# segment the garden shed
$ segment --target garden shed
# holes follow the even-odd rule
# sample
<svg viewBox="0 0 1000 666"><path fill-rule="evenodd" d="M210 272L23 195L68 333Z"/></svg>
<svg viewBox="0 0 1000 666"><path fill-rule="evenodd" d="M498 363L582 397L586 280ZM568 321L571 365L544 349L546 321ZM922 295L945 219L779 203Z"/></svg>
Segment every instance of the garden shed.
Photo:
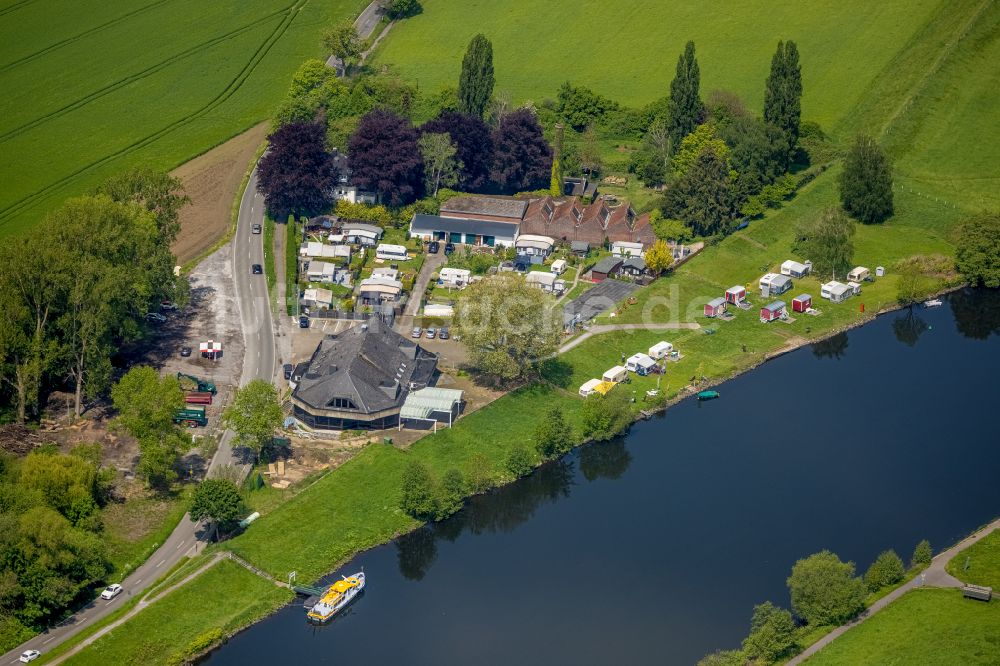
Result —
<svg viewBox="0 0 1000 666"><path fill-rule="evenodd" d="M792 310L795 312L803 313L811 308L811 295L807 294L802 294L792 299Z"/></svg>
<svg viewBox="0 0 1000 666"><path fill-rule="evenodd" d="M607 382L616 383L624 381L627 377L628 372L626 368L620 365L616 365L608 370L603 374L602 379Z"/></svg>
<svg viewBox="0 0 1000 666"><path fill-rule="evenodd" d="M719 297L711 300L706 303L704 307L704 315L707 317L713 318L723 314L726 310L726 299Z"/></svg>
<svg viewBox="0 0 1000 666"><path fill-rule="evenodd" d="M736 285L726 290L725 295L725 302L738 305L746 299L746 290L744 286Z"/></svg>
<svg viewBox="0 0 1000 666"><path fill-rule="evenodd" d="M671 343L664 341L660 341L649 348L649 356L654 359L662 359L669 355L673 349L673 345Z"/></svg>
<svg viewBox="0 0 1000 666"><path fill-rule="evenodd" d="M782 301L774 301L761 308L760 315L761 322L767 323L779 319L784 319L787 315L786 304Z"/></svg>

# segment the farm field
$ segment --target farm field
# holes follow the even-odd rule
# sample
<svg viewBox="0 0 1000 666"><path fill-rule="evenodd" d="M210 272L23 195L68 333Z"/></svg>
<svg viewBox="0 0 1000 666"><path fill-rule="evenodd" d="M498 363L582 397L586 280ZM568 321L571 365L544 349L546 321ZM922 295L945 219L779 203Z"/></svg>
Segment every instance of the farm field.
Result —
<svg viewBox="0 0 1000 666"><path fill-rule="evenodd" d="M569 5L536 0L499 3L480 0L458 3L441 0L425 0L423 13L396 26L375 55L374 65L395 64L403 76L418 82L423 91L456 85L465 48L473 35L481 31L493 42L497 90L510 91L515 101L553 99L560 84L569 80L627 105L640 106L666 94L678 57L688 39L696 42L703 94L718 87L735 90L755 109L762 106L764 84L778 39L796 40L804 63L803 119L815 120L828 129L855 105L869 84L932 15L940 3L936 0L822 3L804 11L801 4L791 0L726 3L688 3L641 0L627 4L585 0Z"/></svg>
<svg viewBox="0 0 1000 666"><path fill-rule="evenodd" d="M138 2L82 0L70 3L41 0L8 2L0 6L0 86L5 92L0 122L0 237L31 225L68 196L85 192L111 174L138 164L167 171L265 119L284 94L288 78L303 59L320 55L319 33L336 18L357 14L364 0L336 0L322 3L308 0L220 0L209 4L195 0L142 0Z"/></svg>

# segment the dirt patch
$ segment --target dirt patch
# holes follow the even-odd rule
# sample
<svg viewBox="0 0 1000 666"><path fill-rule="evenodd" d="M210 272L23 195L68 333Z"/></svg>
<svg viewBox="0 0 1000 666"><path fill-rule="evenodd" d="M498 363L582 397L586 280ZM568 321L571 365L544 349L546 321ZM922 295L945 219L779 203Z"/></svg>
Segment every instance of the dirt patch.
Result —
<svg viewBox="0 0 1000 666"><path fill-rule="evenodd" d="M182 180L185 192L191 199L191 204L183 208L180 214L181 229L173 249L179 265L191 260L209 248L225 234L230 224L233 200L249 165L260 145L265 139L268 128L267 123L262 123L177 168L170 174Z"/></svg>

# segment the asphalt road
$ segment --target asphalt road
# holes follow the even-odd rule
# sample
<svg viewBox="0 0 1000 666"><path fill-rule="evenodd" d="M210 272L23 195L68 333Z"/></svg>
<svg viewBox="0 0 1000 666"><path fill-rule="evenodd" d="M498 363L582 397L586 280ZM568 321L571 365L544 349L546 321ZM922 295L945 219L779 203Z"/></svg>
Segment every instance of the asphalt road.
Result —
<svg viewBox="0 0 1000 666"><path fill-rule="evenodd" d="M252 234L252 224L263 224L264 208L263 198L257 191L257 178L255 169L241 202L236 234L231 244L233 273L245 344L245 353L240 384L244 385L257 377L273 382L275 374L275 342L272 314L269 306L265 274L251 275L252 264L263 264L263 234ZM93 623L108 615L131 596L139 595L163 573L167 571L185 556L192 556L204 548L211 536L209 528L185 515L172 533L153 555L122 582L124 592L108 602L98 599L85 607L65 622L42 633L0 657L0 665L18 663L18 657L24 650L35 649L45 653ZM233 433L226 430L209 465L209 473L223 466L242 464L230 445Z"/></svg>
<svg viewBox="0 0 1000 666"><path fill-rule="evenodd" d="M367 39L372 33L377 26L382 17L381 10L381 3L377 0L375 0L368 5L354 22L354 26L358 35L361 40ZM332 55L327 59L327 65L339 70L343 67L340 59Z"/></svg>

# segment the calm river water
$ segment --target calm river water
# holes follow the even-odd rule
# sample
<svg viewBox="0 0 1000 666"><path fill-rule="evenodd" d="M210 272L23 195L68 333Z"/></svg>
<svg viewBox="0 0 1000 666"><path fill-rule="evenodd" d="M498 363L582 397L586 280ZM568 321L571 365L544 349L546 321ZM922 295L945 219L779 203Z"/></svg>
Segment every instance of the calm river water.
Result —
<svg viewBox="0 0 1000 666"><path fill-rule="evenodd" d="M785 580L795 560L826 547L863 568L883 549L894 548L906 559L919 539L928 538L936 549L949 544L1000 513L1000 444L995 424L1000 407L1000 292L966 291L951 295L943 307L891 313L864 327L782 357L719 387L723 397L711 403L682 402L662 417L637 425L619 441L584 447L514 485L473 500L454 518L358 556L341 570L347 574L364 566L370 586L347 614L328 627L309 627L299 601L234 638L207 660L212 666L279 663L448 664L691 664L710 650L737 646L747 631L752 606L767 599L788 606Z"/></svg>

